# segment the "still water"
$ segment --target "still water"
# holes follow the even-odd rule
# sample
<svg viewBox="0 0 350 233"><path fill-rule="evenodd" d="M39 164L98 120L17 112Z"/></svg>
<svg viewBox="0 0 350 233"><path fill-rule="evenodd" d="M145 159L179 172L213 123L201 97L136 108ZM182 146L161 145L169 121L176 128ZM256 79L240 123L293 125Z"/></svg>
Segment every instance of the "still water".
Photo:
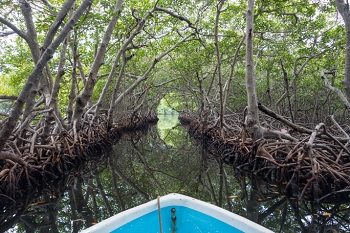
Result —
<svg viewBox="0 0 350 233"><path fill-rule="evenodd" d="M139 131L132 134L125 135L111 150L104 154L100 161L91 161L63 179L51 182L38 190L28 190L21 200L16 201L11 205L4 206L0 203L1 212L0 217L0 232L78 232L98 222L122 211L169 193L181 193L214 204L250 219L276 232L350 232L350 220L349 199L344 200L331 199L325 203L307 202L301 202L294 198L283 196L283 185L272 185L264 182L256 177L251 173L244 174L225 164L219 159L203 149L198 142L193 141L178 121L176 116L159 116L160 120L156 126L151 127L146 131Z"/></svg>

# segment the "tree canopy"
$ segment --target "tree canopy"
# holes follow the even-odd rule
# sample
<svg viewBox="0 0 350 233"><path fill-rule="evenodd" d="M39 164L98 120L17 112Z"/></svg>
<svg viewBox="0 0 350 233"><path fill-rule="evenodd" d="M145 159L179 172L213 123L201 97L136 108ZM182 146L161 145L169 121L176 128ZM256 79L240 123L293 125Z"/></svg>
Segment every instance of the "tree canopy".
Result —
<svg viewBox="0 0 350 233"><path fill-rule="evenodd" d="M210 119L222 129L228 126L225 119L234 113L241 112L248 106L245 123L256 139L266 134L259 122L258 103L287 118L292 123L313 124L324 121L328 115L334 115L338 122L345 123L349 116L349 78L350 56L348 51L350 38L350 22L348 18L349 3L342 0L329 1L305 0L280 1L276 0L260 1L223 0L213 1L170 1L166 0L148 1L124 0L109 1L101 0L36 0L30 1L20 0L15 2L2 0L0 12L0 93L1 101L0 160L9 159L26 164L14 156L17 147L24 148L27 142L45 144L53 143L53 136L67 131L72 138L72 145L82 141L79 135L89 135L83 130L92 129L91 125L103 118L110 128L121 117L156 113L160 101L164 98L168 106L179 112L187 111L201 113L204 120ZM16 147L6 144L8 139L15 141Z"/></svg>
<svg viewBox="0 0 350 233"><path fill-rule="evenodd" d="M189 135L205 144L205 148L216 156L219 174L224 174L224 163L258 174L264 174L264 178L285 186L285 193L304 198L324 199L332 194L348 193L350 173L350 130L349 126L350 92L350 8L347 0L263 0L186 0L182 1L160 0L20 0L16 1L1 0L0 7L0 197L11 202L42 180L47 181L63 177L85 161L97 158L126 132L126 125L133 129L156 120L156 114L179 114L180 123L188 126ZM141 163L132 163L142 172L141 184L145 176L156 182L157 178L149 172L142 153L138 153ZM224 202L224 176L217 177L219 198L215 201L220 207ZM146 193L125 176L123 180L144 199L149 199ZM171 147L179 147L179 137L163 130L160 135L171 139ZM174 155L174 161L201 164L195 156L182 161ZM154 147L148 142L149 151L168 149ZM252 194L253 203L249 207L253 212L257 202ZM80 187L78 199L85 203ZM92 224L92 217L87 213L85 217ZM119 176L124 177L122 172L112 171ZM159 161L154 161L151 167L157 166ZM137 149L129 146L124 150ZM186 186L177 186L178 191ZM177 169L181 174L186 170ZM94 176L98 183L97 172Z"/></svg>

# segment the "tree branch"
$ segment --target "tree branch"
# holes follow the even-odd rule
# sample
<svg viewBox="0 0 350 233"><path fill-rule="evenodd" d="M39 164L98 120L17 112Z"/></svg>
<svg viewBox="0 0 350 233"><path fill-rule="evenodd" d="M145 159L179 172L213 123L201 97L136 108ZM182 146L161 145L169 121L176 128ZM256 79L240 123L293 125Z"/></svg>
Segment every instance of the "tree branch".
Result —
<svg viewBox="0 0 350 233"><path fill-rule="evenodd" d="M47 49L45 51L36 65L34 69L29 76L14 106L9 118L6 121L0 131L0 151L2 150L7 140L10 136L22 111L22 109L27 100L27 97L31 90L33 86L35 86L39 80L39 76L45 67L48 61L52 58L55 51L71 30L74 26L78 20L80 16L84 13L85 9L92 4L92 0L84 0L80 6L72 17L64 27L60 33Z"/></svg>
<svg viewBox="0 0 350 233"><path fill-rule="evenodd" d="M286 125L299 132L304 133L310 134L314 131L311 130L297 125L284 118L284 117L274 112L263 105L259 103L258 106L259 110L268 115L278 120Z"/></svg>
<svg viewBox="0 0 350 233"><path fill-rule="evenodd" d="M0 99L13 100L15 100L19 97L15 96L12 96L0 95Z"/></svg>
<svg viewBox="0 0 350 233"><path fill-rule="evenodd" d="M15 33L22 38L27 41L28 38L24 32L23 32L18 28L10 22L5 19L1 17L0 18L0 23L2 23L8 27L13 30L14 34Z"/></svg>
<svg viewBox="0 0 350 233"><path fill-rule="evenodd" d="M54 7L49 1L45 0L41 0L43 3L45 5L51 9L55 8Z"/></svg>
<svg viewBox="0 0 350 233"><path fill-rule="evenodd" d="M122 8L123 0L116 0L115 7L113 11L113 15L104 33L102 41L94 60L87 80L83 90L76 99L76 103L72 118L72 122L75 122L77 129L75 130L79 130L81 118L84 112L84 107L85 109L87 103L91 97L93 89L97 82L97 75L99 70L103 63L105 54L107 50L107 47L110 42L112 34L115 28L115 26L120 16ZM139 23L144 25L145 22Z"/></svg>
<svg viewBox="0 0 350 233"><path fill-rule="evenodd" d="M156 5L154 9L157 11L159 11L169 14L169 15L187 23L189 27L194 29L198 35L199 33L199 32L197 28L193 25L189 19L183 16L177 14L169 9L158 7Z"/></svg>
<svg viewBox="0 0 350 233"><path fill-rule="evenodd" d="M331 86L327 78L326 79L325 73L322 72L321 75L321 77L326 87L330 90L336 93L342 101L346 106L349 111L350 111L350 103L344 95L338 88Z"/></svg>
<svg viewBox="0 0 350 233"><path fill-rule="evenodd" d="M177 42L177 43L168 50L159 55L157 58L155 58L153 62L146 72L145 72L143 76L140 77L130 86L121 94L119 96L115 101L114 104L114 106L118 104L124 97L126 95L135 89L140 83L146 79L155 66L161 59L172 51L176 48L182 43L188 41L189 38L193 36L193 34L190 34L190 35Z"/></svg>
<svg viewBox="0 0 350 233"><path fill-rule="evenodd" d="M55 35L58 30L64 19L75 2L75 0L67 0L62 7L60 11L57 15L54 22L53 22L48 31L46 35L46 37L42 47L43 47L44 50L49 46L53 39Z"/></svg>
<svg viewBox="0 0 350 233"><path fill-rule="evenodd" d="M169 9L158 7L156 5L155 10L157 11L161 11L166 13L173 17L177 18L182 21L184 21L189 25L187 26L192 27L192 24L190 20L183 16L177 14L173 12Z"/></svg>

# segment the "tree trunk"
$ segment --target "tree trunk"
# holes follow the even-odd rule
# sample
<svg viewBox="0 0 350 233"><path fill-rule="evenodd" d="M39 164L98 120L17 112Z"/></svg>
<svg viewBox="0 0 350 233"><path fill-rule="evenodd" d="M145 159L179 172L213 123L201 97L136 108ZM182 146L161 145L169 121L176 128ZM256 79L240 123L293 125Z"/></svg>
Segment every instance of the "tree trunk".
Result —
<svg viewBox="0 0 350 233"><path fill-rule="evenodd" d="M77 61L78 57L77 50L75 42L75 40L74 38L73 43L71 46L73 62L72 66L71 83L71 87L70 87L68 103L67 110L67 123L70 124L71 124L72 120L73 111L75 96L76 98L76 92L78 91L77 72Z"/></svg>
<svg viewBox="0 0 350 233"><path fill-rule="evenodd" d="M253 50L253 36L254 14L254 0L248 0L248 9L246 15L246 89L248 98L248 102L247 113L245 121L246 126L249 132L252 133L252 137L255 139L262 137L262 130L260 126L259 119L258 107L258 103L256 91L256 79L254 73Z"/></svg>
<svg viewBox="0 0 350 233"><path fill-rule="evenodd" d="M107 50L107 47L110 41L113 30L120 15L123 0L117 0L113 14L113 16L107 27L99 49L94 60L92 67L82 93L77 97L75 107L72 118L73 127L75 124L75 130L79 130L80 126L81 118L87 103L91 97L95 85L97 81L98 72L104 61L104 56Z"/></svg>
<svg viewBox="0 0 350 233"><path fill-rule="evenodd" d="M79 18L84 12L88 6L92 5L92 0L84 0L81 4L75 13L65 25L64 27L56 38L44 52L34 69L29 76L17 100L9 117L3 126L0 132L0 151L2 150L7 140L10 136L15 126L17 121L21 115L22 109L32 88L36 86L39 81L39 77L45 67L47 62L52 58L55 51L71 30L77 22Z"/></svg>
<svg viewBox="0 0 350 233"><path fill-rule="evenodd" d="M222 130L223 126L223 117L224 112L223 107L223 93L222 80L221 63L221 59L218 34L219 23L219 19L222 7L224 3L224 0L222 0L217 3L216 8L215 26L214 27L215 43L214 41L216 52L217 65L218 77L219 92L220 102L220 106L219 123L220 131Z"/></svg>
<svg viewBox="0 0 350 233"><path fill-rule="evenodd" d="M231 82L232 81L235 69L234 68L237 61L238 55L239 52L246 37L245 38L245 34L244 34L237 48L236 49L233 60L231 64L230 74L229 77L224 86L225 87L223 91L225 95L224 97L223 108L223 114L224 116L225 112L227 106L228 98L230 92L230 88Z"/></svg>
<svg viewBox="0 0 350 233"><path fill-rule="evenodd" d="M344 0L336 0L336 5L339 12L343 19L345 25L346 33L346 53L345 68L343 84L344 91L348 101L350 101L350 22L349 5L348 1L344 2Z"/></svg>
<svg viewBox="0 0 350 233"><path fill-rule="evenodd" d="M289 85L288 75L287 72L284 67L282 60L280 60L280 64L282 69L285 85L287 97L288 103L288 107L290 115L291 120L294 124L294 114L296 114L296 112L295 110L293 115L293 110L292 110L290 94ZM296 85L295 88L294 90L296 90ZM295 105L294 107L296 107ZM296 100L296 97L295 98Z"/></svg>
<svg viewBox="0 0 350 233"><path fill-rule="evenodd" d="M37 33L35 28L35 24L33 20L32 11L31 6L26 1L22 0L19 1L22 13L26 26L26 35L25 39L31 52L34 64L35 65L36 65L40 58L41 53L40 50L40 46L37 40ZM39 82L38 82L32 87L27 99L25 109L23 115L22 124L25 120L25 119L32 111L34 107L35 103L35 98L38 91L39 85L39 83L44 83L45 78L44 77L43 72L42 72L39 77Z"/></svg>

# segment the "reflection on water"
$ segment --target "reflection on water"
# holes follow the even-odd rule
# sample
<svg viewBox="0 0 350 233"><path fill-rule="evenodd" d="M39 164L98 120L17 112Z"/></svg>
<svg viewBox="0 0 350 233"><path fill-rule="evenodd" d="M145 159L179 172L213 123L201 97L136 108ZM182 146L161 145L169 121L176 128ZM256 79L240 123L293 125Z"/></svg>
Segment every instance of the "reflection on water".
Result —
<svg viewBox="0 0 350 233"><path fill-rule="evenodd" d="M349 232L349 200L330 200L326 203L315 203L301 202L283 195L283 186L269 185L258 179L251 174L241 174L211 155L190 139L185 130L171 119L165 117L163 123L171 125L154 127L147 132L137 132L131 135L127 135L107 153L102 158L100 162L92 161L87 164L80 170L70 174L62 180L57 180L39 190L29 190L24 193L21 201L11 201L6 205L1 206L2 212L0 219L0 232L7 230L11 232L78 232L108 217L127 209L172 192L181 193L219 206L255 221L276 232Z"/></svg>
<svg viewBox="0 0 350 233"><path fill-rule="evenodd" d="M171 145L172 145L172 143L170 139L169 141L167 136L168 136L172 129L179 125L180 123L178 118L178 114L175 114L171 115L159 115L157 116L159 120L158 119L157 126L158 132L160 137L166 144Z"/></svg>

